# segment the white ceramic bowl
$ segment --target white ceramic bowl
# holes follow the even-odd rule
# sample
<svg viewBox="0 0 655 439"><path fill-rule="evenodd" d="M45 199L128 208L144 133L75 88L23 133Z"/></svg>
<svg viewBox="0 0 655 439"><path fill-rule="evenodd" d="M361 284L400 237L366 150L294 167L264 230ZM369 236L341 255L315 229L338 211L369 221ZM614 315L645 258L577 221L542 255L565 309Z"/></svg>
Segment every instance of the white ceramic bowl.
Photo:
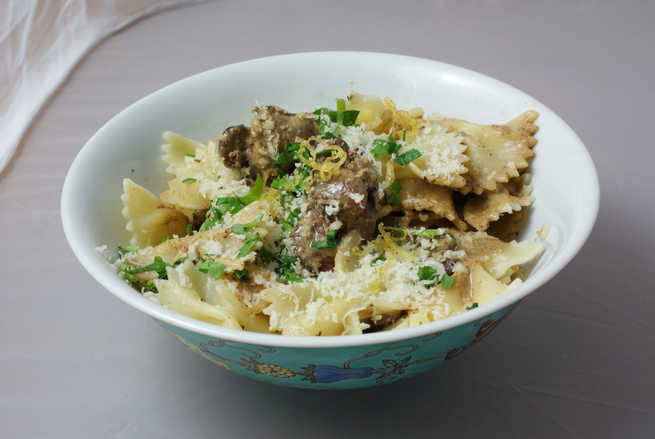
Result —
<svg viewBox="0 0 655 439"><path fill-rule="evenodd" d="M553 278L578 252L590 233L597 215L599 196L598 180L592 160L579 138L566 123L551 110L525 93L492 78L458 67L434 61L390 54L355 52L326 52L293 54L253 60L214 69L174 83L138 101L107 122L84 146L70 167L62 192L61 211L65 234L73 251L81 263L100 284L124 302L161 322L203 355L229 368L259 378L291 385L335 388L365 386L396 379L425 369L439 363L438 358L417 362L420 347L413 351L414 370L405 364L403 371L390 375L374 365L361 366L360 377L356 377L351 363L340 359L354 358L373 346L387 346L390 358L412 342L429 338L450 341L437 348L446 353L479 338L473 333L464 336L462 331L484 324L491 316L503 314L515 303ZM166 178L160 156L161 133L168 129L202 141L214 138L227 126L247 122L253 105L259 103L280 105L292 111L306 111L321 106L333 106L335 97L343 97L352 91L390 97L402 108L421 106L428 113L434 112L482 123L504 123L525 110L534 109L540 113L537 154L532 166L535 205L528 226L522 236L532 236L545 223L551 227L547 251L527 281L495 301L468 312L423 326L389 332L344 337L287 337L236 331L185 317L149 301L122 281L95 249L102 244L113 246L128 240L121 215L121 179L128 177L158 193L165 187ZM276 363L263 361L267 355L273 355ZM249 361L235 359L249 352ZM300 357L309 361L299 370Z"/></svg>

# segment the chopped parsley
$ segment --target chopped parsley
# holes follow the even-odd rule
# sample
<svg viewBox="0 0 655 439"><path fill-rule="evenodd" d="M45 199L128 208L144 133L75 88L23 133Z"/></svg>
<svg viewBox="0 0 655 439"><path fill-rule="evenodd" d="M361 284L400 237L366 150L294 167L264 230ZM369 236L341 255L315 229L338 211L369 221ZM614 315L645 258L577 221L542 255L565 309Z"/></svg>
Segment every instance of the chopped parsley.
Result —
<svg viewBox="0 0 655 439"><path fill-rule="evenodd" d="M246 234L249 230L262 224L263 219L260 215L260 217L248 223L240 224L236 224L231 227L231 231L238 234Z"/></svg>
<svg viewBox="0 0 655 439"><path fill-rule="evenodd" d="M379 262L383 262L387 260L385 256L379 256L372 261L372 265L374 265Z"/></svg>
<svg viewBox="0 0 655 439"><path fill-rule="evenodd" d="M400 192L401 186L399 180L396 180L386 189L388 198L387 199L390 204L396 206L400 206Z"/></svg>
<svg viewBox="0 0 655 439"><path fill-rule="evenodd" d="M287 232L291 230L296 224L301 210L300 208L296 208L290 212L285 220L281 223L281 227L283 231Z"/></svg>
<svg viewBox="0 0 655 439"><path fill-rule="evenodd" d="M418 269L418 276L419 280L434 280L437 275L437 271L434 267L428 266L423 266Z"/></svg>
<svg viewBox="0 0 655 439"><path fill-rule="evenodd" d="M419 280L424 281L435 281L427 286L431 287L438 284L441 288L445 290L449 289L453 286L454 282L454 278L447 274L439 275L434 267L428 266L419 267L417 274Z"/></svg>
<svg viewBox="0 0 655 439"><path fill-rule="evenodd" d="M186 227L185 229L186 235L191 235L193 232L193 226L190 222Z"/></svg>
<svg viewBox="0 0 655 439"><path fill-rule="evenodd" d="M167 267L173 267L176 265L167 264L160 256L156 256L151 264L144 266L127 270L126 273L132 275L146 272L155 271L160 279L167 279L167 275L166 270Z"/></svg>
<svg viewBox="0 0 655 439"><path fill-rule="evenodd" d="M153 281L143 282L138 279L132 274L129 272L134 268L129 262L124 262L120 265L119 270L122 277L129 282L134 286L143 291L150 291L158 294L158 291Z"/></svg>
<svg viewBox="0 0 655 439"><path fill-rule="evenodd" d="M276 258L278 265L276 272L281 280L289 283L300 282L304 280L302 276L297 273L295 267L297 260L297 258L289 253L287 249L282 249Z"/></svg>
<svg viewBox="0 0 655 439"><path fill-rule="evenodd" d="M194 182L198 180L197 179L189 177L190 178L186 178L182 180L182 183Z"/></svg>
<svg viewBox="0 0 655 439"><path fill-rule="evenodd" d="M258 175L253 185L248 193L244 196L239 198L240 202L244 204L244 206L249 204L255 201L260 199L263 194L264 186L264 181L261 175Z"/></svg>
<svg viewBox="0 0 655 439"><path fill-rule="evenodd" d="M278 157L274 160L274 164L276 171L278 175L283 175L288 172L292 164L299 161L298 154L299 149L300 151L300 145L297 143L287 143L286 149L278 155Z"/></svg>
<svg viewBox="0 0 655 439"><path fill-rule="evenodd" d="M315 153L316 156L329 155L334 151L336 150L332 149L326 148L328 149L324 149Z"/></svg>
<svg viewBox="0 0 655 439"><path fill-rule="evenodd" d="M195 154L187 153L185 155L186 157L195 158Z"/></svg>
<svg viewBox="0 0 655 439"><path fill-rule="evenodd" d="M376 158L386 155L391 155L396 153L401 149L401 145L397 143L394 139L392 134L389 134L387 140L378 139L374 140L373 145L371 152Z"/></svg>
<svg viewBox="0 0 655 439"><path fill-rule="evenodd" d="M355 125L359 112L358 110L345 110L346 103L344 99L336 99L336 111L330 109L325 107L321 107L312 113L318 116L323 116L316 119L318 135L326 139L336 138L335 126L330 126L330 122L345 126L350 126Z"/></svg>
<svg viewBox="0 0 655 439"><path fill-rule="evenodd" d="M256 231L250 230L262 224L262 217L248 223L242 224L236 224L231 227L231 231L237 234L244 236L243 242L243 246L239 250L237 254L237 258L242 258L251 252L256 244L261 240L261 236Z"/></svg>
<svg viewBox="0 0 655 439"><path fill-rule="evenodd" d="M440 279L440 284L442 289L447 290L451 288L454 284L454 278L451 276L447 274L443 274Z"/></svg>
<svg viewBox="0 0 655 439"><path fill-rule="evenodd" d="M477 302L474 302L473 304L465 308L467 310L471 310L477 308L479 306Z"/></svg>
<svg viewBox="0 0 655 439"><path fill-rule="evenodd" d="M223 220L223 216L227 213L234 214L238 212L247 205L261 198L264 188L264 181L260 174L256 179L254 184L248 193L242 197L235 196L219 198L213 201L207 214L207 218L204 223L200 226L199 231L202 232L210 229Z"/></svg>
<svg viewBox="0 0 655 439"><path fill-rule="evenodd" d="M337 242L336 237L338 230L330 230L326 236L326 240L322 241L316 241L312 242L311 247L319 249L330 248L337 248Z"/></svg>
<svg viewBox="0 0 655 439"><path fill-rule="evenodd" d="M265 263L275 262L277 266L275 270L279 280L286 283L300 282L305 279L296 272L296 267L297 258L291 254L289 252L286 248L282 248L278 254L274 254L270 251L266 249L261 249L259 253Z"/></svg>
<svg viewBox="0 0 655 439"><path fill-rule="evenodd" d="M247 278L248 274L248 270L244 269L240 270L234 270L233 273L237 280L241 282L245 281Z"/></svg>
<svg viewBox="0 0 655 439"><path fill-rule="evenodd" d="M402 166L406 165L422 156L422 152L417 149L411 149L396 156L394 160L397 163Z"/></svg>
<svg viewBox="0 0 655 439"><path fill-rule="evenodd" d="M200 272L208 274L211 277L216 280L220 279L225 273L226 266L223 264L210 259L206 259L196 265L196 267Z"/></svg>
<svg viewBox="0 0 655 439"><path fill-rule="evenodd" d="M244 257L252 251L254 247L261 239L259 233L252 231L248 231L245 235L243 242L244 242L243 246L238 250L237 257L240 258Z"/></svg>
<svg viewBox="0 0 655 439"><path fill-rule="evenodd" d="M395 156L394 161L402 166L406 165L422 156L422 152L417 149L411 149L403 153L398 154L402 146L394 139L393 134L389 134L387 140L379 139L374 140L371 152L378 159L388 155L389 156ZM402 141L404 141L406 137L406 131L403 131Z"/></svg>
<svg viewBox="0 0 655 439"><path fill-rule="evenodd" d="M138 248L127 246L120 246L120 244L117 248L118 253L120 258L126 255L137 251L139 249Z"/></svg>

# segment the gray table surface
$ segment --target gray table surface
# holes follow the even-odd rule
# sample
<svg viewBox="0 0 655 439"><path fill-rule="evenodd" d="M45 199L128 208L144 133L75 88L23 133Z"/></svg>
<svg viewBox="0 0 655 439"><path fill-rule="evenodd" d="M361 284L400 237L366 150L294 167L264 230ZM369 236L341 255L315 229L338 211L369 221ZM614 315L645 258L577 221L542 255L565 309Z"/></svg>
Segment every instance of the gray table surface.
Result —
<svg viewBox="0 0 655 439"><path fill-rule="evenodd" d="M137 23L101 44L79 67L35 123L11 167L0 179L0 438L63 437L67 438L352 437L645 438L655 436L655 358L653 310L655 304L653 171L655 154L653 139L655 2L555 2L495 1L483 2L321 1L281 2L220 1L167 12ZM204 70L242 60L281 53L332 49L348 49L393 52L435 59L477 70L519 87L549 105L573 126L590 150L600 173L602 194L599 220L589 242L576 259L553 281L529 298L489 339L453 362L418 378L370 390L330 393L277 388L233 375L192 354L149 319L120 302L94 282L73 257L61 230L58 203L65 172L80 147L106 120L137 99L173 81Z"/></svg>

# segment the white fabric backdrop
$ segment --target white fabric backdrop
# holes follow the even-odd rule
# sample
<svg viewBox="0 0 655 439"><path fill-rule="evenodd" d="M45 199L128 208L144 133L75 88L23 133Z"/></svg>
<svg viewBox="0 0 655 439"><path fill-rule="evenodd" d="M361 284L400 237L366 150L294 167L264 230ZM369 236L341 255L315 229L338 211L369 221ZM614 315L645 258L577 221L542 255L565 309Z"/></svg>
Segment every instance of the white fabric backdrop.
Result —
<svg viewBox="0 0 655 439"><path fill-rule="evenodd" d="M102 39L138 19L170 7L203 1L196 0L6 0L0 3L0 140L0 172L7 166L30 124L49 97L60 86L82 57Z"/></svg>

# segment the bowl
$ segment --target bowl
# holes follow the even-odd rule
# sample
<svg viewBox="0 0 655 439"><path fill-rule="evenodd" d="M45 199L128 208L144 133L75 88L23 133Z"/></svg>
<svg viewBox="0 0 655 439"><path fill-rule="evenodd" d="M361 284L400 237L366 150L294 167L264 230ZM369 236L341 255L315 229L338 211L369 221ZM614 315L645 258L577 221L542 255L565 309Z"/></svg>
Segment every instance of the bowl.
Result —
<svg viewBox="0 0 655 439"><path fill-rule="evenodd" d="M342 389L372 386L392 382L430 369L454 357L489 334L521 300L553 278L576 255L587 238L598 214L599 190L595 166L581 141L569 126L551 110L522 91L482 74L441 62L391 54L356 52L321 52L275 56L224 66L180 80L134 103L107 122L82 148L68 171L62 191L61 210L64 231L73 252L92 277L115 296L155 320L194 351L225 369L270 383L313 389ZM537 154L532 166L535 203L523 237L533 236L545 223L550 226L544 254L525 283L486 305L440 321L408 329L360 335L333 337L294 337L238 331L195 320L153 303L126 284L96 249L100 245L114 246L129 240L121 213L121 181L126 176L157 193L165 188L166 178L160 156L161 133L168 129L202 141L212 139L227 126L248 122L251 107L257 103L280 105L292 111L305 111L322 106L333 106L334 100L353 91L392 98L400 108L423 107L427 113L436 112L481 123L504 123L528 108L540 112Z"/></svg>

